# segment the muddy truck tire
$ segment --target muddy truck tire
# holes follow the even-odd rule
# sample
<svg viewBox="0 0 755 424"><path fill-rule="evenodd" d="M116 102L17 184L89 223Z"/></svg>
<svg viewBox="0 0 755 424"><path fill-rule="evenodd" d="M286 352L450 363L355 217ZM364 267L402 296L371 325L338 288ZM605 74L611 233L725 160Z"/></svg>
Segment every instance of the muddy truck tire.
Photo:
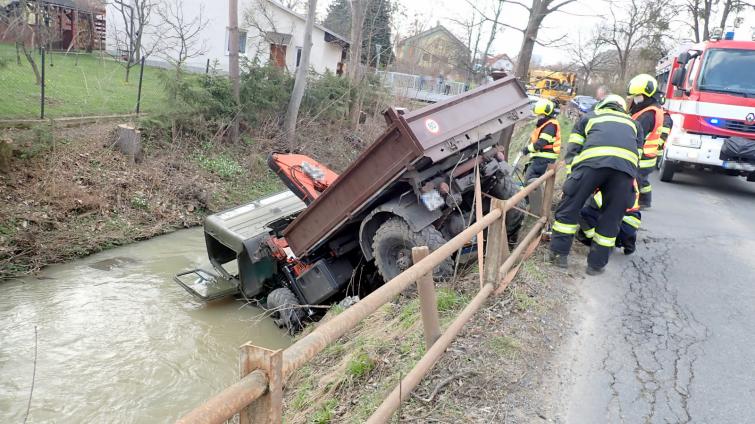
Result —
<svg viewBox="0 0 755 424"><path fill-rule="evenodd" d="M447 241L437 229L432 226L427 227L418 232L412 231L407 223L403 219L397 217L386 220L378 229L373 240L373 249L376 265L381 275L386 282L397 276L412 265L412 247L427 246L432 251L436 250ZM453 262L450 256L433 269L433 276L438 279L449 278L453 273Z"/></svg>
<svg viewBox="0 0 755 424"><path fill-rule="evenodd" d="M267 297L266 308L272 312L271 316L276 324L281 328L286 327L288 331L292 335L304 326L302 322L305 315L304 309L300 307L298 299L290 289L284 287L271 291Z"/></svg>
<svg viewBox="0 0 755 424"><path fill-rule="evenodd" d="M495 185L490 189L488 194L500 199L509 199L518 193L519 189L511 175L507 173L499 177ZM519 210L513 209L509 209L506 213L506 226L509 244L513 245L518 241L518 237L524 218L524 213ZM517 206L521 209L527 209L526 201L522 200ZM485 211L489 211L489 203L484 202Z"/></svg>

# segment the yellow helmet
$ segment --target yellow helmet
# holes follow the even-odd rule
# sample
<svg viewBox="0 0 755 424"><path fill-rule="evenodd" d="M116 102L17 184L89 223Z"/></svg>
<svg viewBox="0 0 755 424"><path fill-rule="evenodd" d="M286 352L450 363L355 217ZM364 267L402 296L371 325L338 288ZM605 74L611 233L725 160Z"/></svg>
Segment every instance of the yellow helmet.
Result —
<svg viewBox="0 0 755 424"><path fill-rule="evenodd" d="M605 107L609 104L614 104L620 106L623 111L627 111L627 103L623 97L615 94L610 94L598 103L596 104L595 108L596 110L601 109Z"/></svg>
<svg viewBox="0 0 755 424"><path fill-rule="evenodd" d="M641 94L651 98L656 92L658 87L658 81L653 77L647 74L639 74L630 80L628 85L627 92L629 96L635 96Z"/></svg>
<svg viewBox="0 0 755 424"><path fill-rule="evenodd" d="M534 104L533 109L533 113L536 115L543 115L548 116L552 114L555 110L555 105L552 101L545 99L540 99Z"/></svg>

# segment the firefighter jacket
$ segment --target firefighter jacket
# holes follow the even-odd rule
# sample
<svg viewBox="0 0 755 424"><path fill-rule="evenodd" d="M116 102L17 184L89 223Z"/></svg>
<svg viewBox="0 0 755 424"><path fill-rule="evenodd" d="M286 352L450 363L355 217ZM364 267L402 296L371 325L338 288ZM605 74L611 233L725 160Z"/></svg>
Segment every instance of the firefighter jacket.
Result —
<svg viewBox="0 0 755 424"><path fill-rule="evenodd" d="M566 159L568 171L576 170L581 167L598 168L611 168L628 174L634 178L637 174L639 155L642 151L644 140L641 127L625 113L614 109L610 104L605 107L588 113L580 119L569 136Z"/></svg>
<svg viewBox="0 0 755 424"><path fill-rule="evenodd" d="M632 119L636 120L641 126L644 140L643 150L639 165L640 168L651 168L655 166L657 159L657 153L662 143L662 129L664 126L664 113L658 102L654 98L650 98L642 103L632 107L631 112L633 112Z"/></svg>
<svg viewBox="0 0 755 424"><path fill-rule="evenodd" d="M658 155L662 155L663 147L667 140L671 130L673 126L673 121L668 113L664 111L663 124L660 130L660 137L658 149Z"/></svg>
<svg viewBox="0 0 755 424"><path fill-rule="evenodd" d="M539 157L552 160L554 161L558 159L561 149L560 125L556 119L552 117L545 117L537 120L537 126L531 135L530 142L528 146L528 150L532 155L532 157Z"/></svg>

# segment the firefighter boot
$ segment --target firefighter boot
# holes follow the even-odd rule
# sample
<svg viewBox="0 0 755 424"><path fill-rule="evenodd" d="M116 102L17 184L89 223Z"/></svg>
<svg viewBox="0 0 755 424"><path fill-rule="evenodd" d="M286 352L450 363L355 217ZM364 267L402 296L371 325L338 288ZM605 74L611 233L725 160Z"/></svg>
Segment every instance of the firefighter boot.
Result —
<svg viewBox="0 0 755 424"><path fill-rule="evenodd" d="M590 275L591 276L596 276L604 273L605 269L606 268L593 268L592 266L588 265L586 269L586 274Z"/></svg>
<svg viewBox="0 0 755 424"><path fill-rule="evenodd" d="M560 268L564 269L568 268L568 256L556 253L551 250L547 250L546 257L546 261Z"/></svg>
<svg viewBox="0 0 755 424"><path fill-rule="evenodd" d="M639 198L639 205L641 209L647 209L651 208L652 192L649 192L645 193L640 193Z"/></svg>

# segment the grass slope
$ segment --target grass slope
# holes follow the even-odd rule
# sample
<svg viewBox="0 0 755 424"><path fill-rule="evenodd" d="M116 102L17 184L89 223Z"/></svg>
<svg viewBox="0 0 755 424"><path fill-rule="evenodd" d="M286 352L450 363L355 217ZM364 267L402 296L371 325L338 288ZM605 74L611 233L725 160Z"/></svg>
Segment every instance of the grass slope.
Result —
<svg viewBox="0 0 755 424"><path fill-rule="evenodd" d="M46 95L45 116L50 118L78 116L117 114L134 112L136 104L139 74L138 66L131 69L130 82L124 82L125 74L125 67L108 56L100 57L98 53L88 54L80 54L76 64L76 54L47 53L46 64ZM17 64L15 46L6 44L0 44L0 62L5 64L0 67L0 91L3 97L0 103L0 119L21 118L38 118L40 110L40 89L37 84L31 67L22 53L21 64ZM143 82L141 110L145 112L157 110L164 102L163 86L158 75L166 70L145 66ZM35 52L35 59L41 67L40 55Z"/></svg>

